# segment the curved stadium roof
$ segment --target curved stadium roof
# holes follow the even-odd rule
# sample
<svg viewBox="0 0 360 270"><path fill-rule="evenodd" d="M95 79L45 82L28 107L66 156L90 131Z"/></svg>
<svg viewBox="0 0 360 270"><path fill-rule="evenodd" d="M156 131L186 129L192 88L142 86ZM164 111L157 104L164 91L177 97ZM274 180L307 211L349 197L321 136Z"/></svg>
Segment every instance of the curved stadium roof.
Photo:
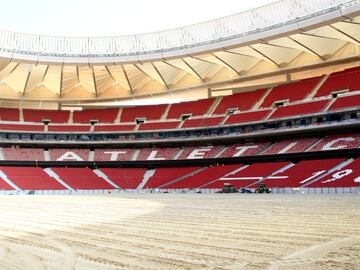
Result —
<svg viewBox="0 0 360 270"><path fill-rule="evenodd" d="M359 56L360 22L360 0L282 0L265 6L207 22L159 32L127 36L101 37L61 37L43 36L4 31L0 31L0 95L3 104L12 100L44 101L66 103L113 100L161 94L190 89L194 93L206 94L208 88L221 86L243 80L247 80L263 74L279 74L305 67L338 62L357 61Z"/></svg>

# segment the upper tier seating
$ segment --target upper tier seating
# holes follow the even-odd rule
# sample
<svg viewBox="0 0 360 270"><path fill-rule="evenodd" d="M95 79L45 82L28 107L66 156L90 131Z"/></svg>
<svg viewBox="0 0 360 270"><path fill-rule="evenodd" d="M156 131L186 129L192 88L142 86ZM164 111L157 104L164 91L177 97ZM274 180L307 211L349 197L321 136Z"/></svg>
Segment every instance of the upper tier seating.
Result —
<svg viewBox="0 0 360 270"><path fill-rule="evenodd" d="M51 168L60 178L62 180L75 190L99 189L114 189L115 187L111 185L106 181L95 174L91 169L87 168Z"/></svg>
<svg viewBox="0 0 360 270"><path fill-rule="evenodd" d="M194 101L171 104L167 117L167 119L178 119L184 114L190 114L193 116L199 116L204 115L207 113L214 102L215 98L208 98L210 99L205 99Z"/></svg>
<svg viewBox="0 0 360 270"><path fill-rule="evenodd" d="M128 131L132 131L135 129L136 125L134 124L120 124L116 125L117 124L113 125L95 125L94 130L94 131L101 132L111 131L115 132Z"/></svg>
<svg viewBox="0 0 360 270"><path fill-rule="evenodd" d="M18 124L0 124L0 130L17 131L28 131L43 132L44 130L44 125L36 125Z"/></svg>
<svg viewBox="0 0 360 270"><path fill-rule="evenodd" d="M247 112L233 114L229 116L229 117L225 122L224 124L227 125L231 124L240 123L253 122L263 120L270 114L271 110L261 110L257 111Z"/></svg>
<svg viewBox="0 0 360 270"><path fill-rule="evenodd" d="M205 127L212 126L217 126L221 124L221 123L224 119L224 117L210 117L212 118L207 118L187 119L185 120L182 126L182 128Z"/></svg>
<svg viewBox="0 0 360 270"><path fill-rule="evenodd" d="M6 108L0 108L0 120L3 121L20 121L20 113L18 109Z"/></svg>
<svg viewBox="0 0 360 270"><path fill-rule="evenodd" d="M360 134L350 134L336 135L328 136L322 139L317 143L312 146L308 151L323 151L332 150L343 149L356 148L360 146Z"/></svg>
<svg viewBox="0 0 360 270"><path fill-rule="evenodd" d="M147 170L146 168L102 168L101 171L113 182L123 189L136 189L142 181L143 177Z"/></svg>
<svg viewBox="0 0 360 270"><path fill-rule="evenodd" d="M223 166L219 166L206 168L203 170L195 174L189 176L185 178L170 184L163 187L165 189L171 189L196 188L204 186L210 182L222 177L223 176L238 168L238 167L242 165L225 165Z"/></svg>
<svg viewBox="0 0 360 270"><path fill-rule="evenodd" d="M129 161L131 160L135 150L133 149L95 149L95 153L94 158L95 161Z"/></svg>
<svg viewBox="0 0 360 270"><path fill-rule="evenodd" d="M341 163L345 159L329 159L324 162L324 160L308 160L302 161L296 164L283 172L278 173L274 175L270 178L268 178L261 182L262 183L266 184L267 187L272 188L280 188L295 187L299 187L324 174L329 170Z"/></svg>
<svg viewBox="0 0 360 270"><path fill-rule="evenodd" d="M160 148L154 149L148 148L144 149L140 149L139 156L138 154L137 160L170 160L174 159L176 155L180 150L180 148L174 147L172 148Z"/></svg>
<svg viewBox="0 0 360 270"><path fill-rule="evenodd" d="M335 187L360 187L360 158L357 158L349 164L342 168L332 172L328 175L323 177L307 186L308 188L312 188Z"/></svg>
<svg viewBox="0 0 360 270"><path fill-rule="evenodd" d="M67 188L65 187L56 180L48 175L42 168L38 167L0 167L0 170L7 175L7 176L15 185L24 190L66 190Z"/></svg>
<svg viewBox="0 0 360 270"><path fill-rule="evenodd" d="M73 122L76 123L83 123L87 124L90 123L90 120L98 120L98 122L103 123L114 123L118 113L119 109L117 108L110 108L106 109L88 109L80 111L74 111L73 114Z"/></svg>
<svg viewBox="0 0 360 270"><path fill-rule="evenodd" d="M331 74L318 90L315 96L315 97L326 96L332 93L333 92L341 90L347 90L351 91L360 90L360 69L358 68L352 68L354 69L346 70L342 71Z"/></svg>
<svg viewBox="0 0 360 270"><path fill-rule="evenodd" d="M173 168L157 168L154 174L148 180L144 187L144 189L149 188L158 188L168 183L186 175L193 173L197 170L198 170L202 167L180 167L175 169Z"/></svg>
<svg viewBox="0 0 360 270"><path fill-rule="evenodd" d="M326 106L329 102L329 100L321 100L319 101L314 101L303 103L297 104L278 107L270 117L272 119L277 118L281 118L291 116L296 116L303 115L320 112L324 110Z"/></svg>
<svg viewBox="0 0 360 270"><path fill-rule="evenodd" d="M164 121L162 122L150 122L141 123L139 127L139 130L156 130L171 129L175 129L179 126L180 122L178 121Z"/></svg>
<svg viewBox="0 0 360 270"><path fill-rule="evenodd" d="M87 161L89 156L89 149L49 149L50 160L53 161Z"/></svg>
<svg viewBox="0 0 360 270"><path fill-rule="evenodd" d="M50 110L30 109L23 109L23 113L24 121L29 122L41 122L46 119L51 121L51 123L67 123L69 119L70 111L62 110Z"/></svg>
<svg viewBox="0 0 360 270"><path fill-rule="evenodd" d="M329 107L328 111L331 111L346 108L355 107L359 108L360 106L360 94L356 95L355 95L340 97L338 97L333 104Z"/></svg>
<svg viewBox="0 0 360 270"><path fill-rule="evenodd" d="M293 139L278 141L274 143L271 147L261 154L266 155L276 154L289 153L297 153L304 152L309 146L313 144L320 139L316 138L303 138L301 139Z"/></svg>
<svg viewBox="0 0 360 270"><path fill-rule="evenodd" d="M48 131L51 132L89 132L90 130L90 125L51 125L51 123L48 127Z"/></svg>
<svg viewBox="0 0 360 270"><path fill-rule="evenodd" d="M122 109L121 116L121 122L133 122L138 118L144 118L147 120L160 120L165 111L168 105L166 104L164 105L151 105L145 106L127 107Z"/></svg>
<svg viewBox="0 0 360 270"><path fill-rule="evenodd" d="M301 100L305 98L315 87L319 82L321 78L320 77L317 77L286 84L284 84L274 87L271 91L266 97L260 107L265 108L271 107L275 101L280 101L287 100L290 102Z"/></svg>
<svg viewBox="0 0 360 270"><path fill-rule="evenodd" d="M259 163L253 164L249 166L245 167L238 166L238 169L223 177L220 177L213 182L202 187L204 188L222 188L224 183L228 183L232 184L235 188L243 188L251 185L265 177L269 176L276 171L290 164L289 162L273 162L269 163Z"/></svg>
<svg viewBox="0 0 360 270"><path fill-rule="evenodd" d="M261 151L266 148L269 144L270 143L266 142L264 143L253 143L235 144L227 146L226 150L219 156L222 157L231 157L246 156L250 156L258 154Z"/></svg>
<svg viewBox="0 0 360 270"><path fill-rule="evenodd" d="M221 101L220 102L214 111L213 114L224 114L226 113L228 109L235 109L235 108L241 111L246 111L251 109L261 98L265 93L266 89L259 89L261 90L257 90L248 92L238 93L231 95L222 97Z"/></svg>
<svg viewBox="0 0 360 270"><path fill-rule="evenodd" d="M184 148L182 152L177 159L196 159L213 158L217 155L222 147L223 146L208 146L204 147L188 147Z"/></svg>
<svg viewBox="0 0 360 270"><path fill-rule="evenodd" d="M43 161L44 159L44 149L36 148L2 148L2 152L3 154L4 160L30 160Z"/></svg>

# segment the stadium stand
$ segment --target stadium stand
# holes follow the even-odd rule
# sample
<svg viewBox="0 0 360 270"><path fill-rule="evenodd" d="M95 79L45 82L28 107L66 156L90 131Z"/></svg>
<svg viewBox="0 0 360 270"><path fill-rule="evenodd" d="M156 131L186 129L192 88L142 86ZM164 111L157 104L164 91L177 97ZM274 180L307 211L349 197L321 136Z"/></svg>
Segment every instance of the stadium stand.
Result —
<svg viewBox="0 0 360 270"><path fill-rule="evenodd" d="M280 118L292 116L296 116L303 115L320 112L324 110L329 101L330 100L322 100L320 101L314 101L303 103L296 104L292 105L287 105L279 107L278 107L270 117L272 119L276 118Z"/></svg>
<svg viewBox="0 0 360 270"><path fill-rule="evenodd" d="M66 188L61 184L47 174L42 168L36 167L0 167L0 171L2 171L15 185L24 190L65 190Z"/></svg>
<svg viewBox="0 0 360 270"><path fill-rule="evenodd" d="M73 122L76 123L80 123L89 124L91 120L97 120L101 123L114 123L115 120L117 116L119 109L117 108L109 108L107 109L88 109L80 111L74 111L73 114Z"/></svg>
<svg viewBox="0 0 360 270"><path fill-rule="evenodd" d="M28 131L43 132L44 130L44 125L37 125L19 124L0 124L0 130L17 131Z"/></svg>
<svg viewBox="0 0 360 270"><path fill-rule="evenodd" d="M40 161L44 160L44 149L34 148L25 148L5 147L7 148L2 148L2 153L5 161L6 160L33 160Z"/></svg>
<svg viewBox="0 0 360 270"><path fill-rule="evenodd" d="M156 130L171 129L175 129L179 126L180 122L178 121L164 121L162 122L149 122L141 123L139 126L139 130Z"/></svg>
<svg viewBox="0 0 360 270"><path fill-rule="evenodd" d="M87 161L89 156L89 149L49 149L49 152L50 160L55 161Z"/></svg>
<svg viewBox="0 0 360 270"><path fill-rule="evenodd" d="M194 173L202 167L194 167L188 166L190 167L180 167L175 169L173 168L157 168L154 174L149 178L147 182L144 186L144 189L151 188L158 188L175 180L181 177L183 177L189 174Z"/></svg>
<svg viewBox="0 0 360 270"><path fill-rule="evenodd" d="M266 149L266 147L270 145L269 141L268 143L254 143L236 144L227 146L227 147L224 152L219 156L221 157L231 157L246 156L250 156L255 155Z"/></svg>
<svg viewBox="0 0 360 270"><path fill-rule="evenodd" d="M3 121L20 121L20 114L18 109L8 108L0 108L0 120Z"/></svg>
<svg viewBox="0 0 360 270"><path fill-rule="evenodd" d="M208 99L204 99L196 101L186 102L171 104L170 107L167 117L167 119L179 119L182 115L186 114L190 114L193 116L198 116L205 115L209 110L212 104L213 104L215 100L214 98L210 98Z"/></svg>
<svg viewBox="0 0 360 270"><path fill-rule="evenodd" d="M135 189L138 187L142 180L147 170L146 168L101 168L101 170L109 179L120 187L124 189Z"/></svg>
<svg viewBox="0 0 360 270"><path fill-rule="evenodd" d="M234 170L240 166L238 165L224 165L222 166L217 166L213 167L205 168L201 171L173 183L163 186L164 189L183 189L187 188L189 189L201 187L210 182L217 179Z"/></svg>
<svg viewBox="0 0 360 270"><path fill-rule="evenodd" d="M265 93L267 89L258 89L260 90L250 91L251 92L238 93L231 95L222 97L221 101L220 102L214 111L213 114L224 114L226 113L228 109L237 109L241 111L247 111L252 109L254 105L258 102Z"/></svg>
<svg viewBox="0 0 360 270"><path fill-rule="evenodd" d="M260 107L265 108L271 107L274 102L288 100L286 101L292 102L302 100L306 98L319 82L321 78L319 77L312 78L303 80L296 82L281 85L274 87L266 97Z"/></svg>
<svg viewBox="0 0 360 270"><path fill-rule="evenodd" d="M128 160L128 161L132 160L133 155L135 150L133 149L95 149L94 159L97 161L123 161Z"/></svg>
<svg viewBox="0 0 360 270"><path fill-rule="evenodd" d="M209 118L205 118L187 119L185 120L182 126L182 128L189 128L200 127L213 126L217 126L221 124L221 123L224 119L224 117L213 117Z"/></svg>
<svg viewBox="0 0 360 270"><path fill-rule="evenodd" d="M29 122L41 122L44 120L49 120L53 123L68 123L70 114L70 111L60 110L51 110L31 109L23 109L23 113L24 121Z"/></svg>
<svg viewBox="0 0 360 270"><path fill-rule="evenodd" d="M326 96L331 94L333 92L344 90L353 91L360 90L360 69L358 68L353 68L355 69L351 69L338 72L330 74L330 75L327 79L318 90L315 96L316 97Z"/></svg>
<svg viewBox="0 0 360 270"><path fill-rule="evenodd" d="M90 125L49 125L48 127L48 131L59 132L89 132L90 130Z"/></svg>
<svg viewBox="0 0 360 270"><path fill-rule="evenodd" d="M176 155L180 150L180 148L174 147L172 148L160 148L154 149L148 148L144 149L140 149L140 151L138 155L137 160L170 160L174 159Z"/></svg>
<svg viewBox="0 0 360 270"><path fill-rule="evenodd" d="M258 111L248 112L238 113L230 115L228 119L226 120L224 124L227 125L238 123L253 122L263 120L270 114L271 110L260 110Z"/></svg>
<svg viewBox="0 0 360 270"><path fill-rule="evenodd" d="M315 181L307 186L309 188L313 188L336 187L360 187L360 157L351 162L347 165L334 171L329 174L325 175L316 181Z"/></svg>
<svg viewBox="0 0 360 270"><path fill-rule="evenodd" d="M332 103L328 110L329 111L337 110L345 108L351 108L355 107L356 108L360 107L360 94L356 94L358 95L354 95L338 97L333 104Z"/></svg>
<svg viewBox="0 0 360 270"><path fill-rule="evenodd" d="M222 146L207 146L203 147L187 147L183 149L183 150L177 159L198 159L211 158L216 157L216 156L219 152L221 150Z"/></svg>
<svg viewBox="0 0 360 270"><path fill-rule="evenodd" d="M268 163L259 163L253 164L249 166L238 166L237 169L227 174L226 176L224 175L213 180L217 181L209 182L201 188L213 188L218 189L222 188L224 183L228 183L232 184L235 188L242 188L250 186L268 176L269 176L276 171L280 169L285 167L291 163L288 162L272 162Z"/></svg>
<svg viewBox="0 0 360 270"><path fill-rule="evenodd" d="M54 167L56 168L51 168L60 178L62 180L74 189L77 190L84 190L88 189L92 190L103 189L114 189L114 186L111 185L103 179L96 175L91 169L87 168L62 168Z"/></svg>
<svg viewBox="0 0 360 270"><path fill-rule="evenodd" d="M116 125L116 124L114 125L95 125L94 130L94 131L101 132L115 132L128 131L132 131L135 129L136 125L132 124L120 124Z"/></svg>
<svg viewBox="0 0 360 270"><path fill-rule="evenodd" d="M165 112L166 109L168 105L149 105L147 106L126 107L122 109L120 121L123 122L133 122L138 118L144 118L147 120L159 120Z"/></svg>
<svg viewBox="0 0 360 270"><path fill-rule="evenodd" d="M318 143L313 145L308 151L323 151L341 149L346 149L355 148L359 147L360 143L360 134L354 133L355 134L337 135L332 135L321 139Z"/></svg>
<svg viewBox="0 0 360 270"><path fill-rule="evenodd" d="M329 159L324 162L324 160L310 160L302 161L296 164L283 172L278 173L272 176L267 178L261 182L270 188L280 188L299 187L320 176L325 174L329 170L344 161L344 159ZM254 188L255 186L249 186Z"/></svg>
<svg viewBox="0 0 360 270"><path fill-rule="evenodd" d="M317 141L320 139L318 138L304 138L302 139L290 139L286 140L276 141L265 151L261 154L266 155L276 154L289 153L298 153L302 152L306 150Z"/></svg>

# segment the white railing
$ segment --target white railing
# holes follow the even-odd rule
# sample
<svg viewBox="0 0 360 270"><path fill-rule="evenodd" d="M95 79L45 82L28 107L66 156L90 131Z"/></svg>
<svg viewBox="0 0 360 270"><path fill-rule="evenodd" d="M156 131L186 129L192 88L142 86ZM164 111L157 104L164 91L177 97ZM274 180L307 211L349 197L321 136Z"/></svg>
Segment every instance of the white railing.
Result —
<svg viewBox="0 0 360 270"><path fill-rule="evenodd" d="M61 37L29 34L0 30L0 52L53 57L105 57L143 55L168 51L173 51L181 49L186 49L208 44L218 43L222 41L241 37L293 23L314 16L324 14L350 6L359 4L359 0L281 0L261 7L218 19L174 29L157 32L136 35L103 37Z"/></svg>

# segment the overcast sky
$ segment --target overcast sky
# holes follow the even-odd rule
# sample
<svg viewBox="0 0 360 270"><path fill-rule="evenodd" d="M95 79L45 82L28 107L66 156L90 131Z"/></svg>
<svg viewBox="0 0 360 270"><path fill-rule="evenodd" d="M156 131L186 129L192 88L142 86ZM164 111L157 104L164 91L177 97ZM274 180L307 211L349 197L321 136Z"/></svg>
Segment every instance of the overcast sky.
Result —
<svg viewBox="0 0 360 270"><path fill-rule="evenodd" d="M100 36L134 34L162 30L182 26L236 13L245 10L263 5L275 1L273 0L188 0L117 0L5 0L0 0L2 12L0 18L0 29L40 34L75 36Z"/></svg>

